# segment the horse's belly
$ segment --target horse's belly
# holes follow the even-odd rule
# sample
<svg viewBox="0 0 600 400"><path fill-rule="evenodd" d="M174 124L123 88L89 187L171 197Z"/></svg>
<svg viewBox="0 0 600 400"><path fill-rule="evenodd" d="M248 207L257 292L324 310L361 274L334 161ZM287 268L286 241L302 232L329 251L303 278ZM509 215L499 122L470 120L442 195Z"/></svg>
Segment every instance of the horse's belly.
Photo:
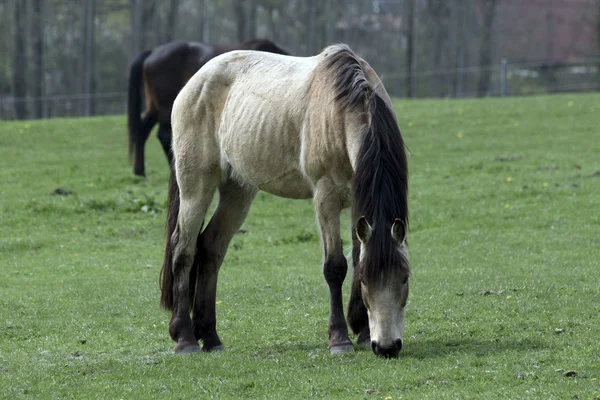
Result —
<svg viewBox="0 0 600 400"><path fill-rule="evenodd" d="M220 136L222 150L234 176L244 183L266 192L282 197L300 199L312 197L313 189L311 182L303 173L300 163L300 154L301 150L298 126L301 122L300 116L295 116L286 108L277 108L274 103L248 92L244 97L229 102L224 119L226 123L221 126Z"/></svg>
<svg viewBox="0 0 600 400"><path fill-rule="evenodd" d="M272 180L260 183L257 186L258 189L277 196L294 199L302 199L311 198L313 194L312 186L300 172L296 171L291 171Z"/></svg>
<svg viewBox="0 0 600 400"><path fill-rule="evenodd" d="M282 197L296 199L300 199L311 198L313 194L313 186L307 178L295 165L284 162L286 157L281 154L253 153L253 157L248 153L238 153L227 158L230 170L230 175L245 185L249 185L265 192Z"/></svg>

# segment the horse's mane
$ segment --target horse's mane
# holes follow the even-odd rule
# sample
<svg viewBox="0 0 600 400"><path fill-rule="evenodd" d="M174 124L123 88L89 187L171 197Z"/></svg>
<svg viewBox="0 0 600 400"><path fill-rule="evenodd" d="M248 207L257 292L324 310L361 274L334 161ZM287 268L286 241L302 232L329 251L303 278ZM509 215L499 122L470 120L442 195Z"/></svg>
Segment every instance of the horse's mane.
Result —
<svg viewBox="0 0 600 400"><path fill-rule="evenodd" d="M333 86L339 106L344 109L363 108L368 117L368 123L364 128L353 179L353 220L357 221L363 215L373 230L360 266L361 278L371 282L381 279L385 279L394 268L404 268L408 274L408 262L397 249L391 234L391 228L396 218L400 219L408 228L408 209L407 205L408 183L408 170L404 143L393 112L383 99L374 91L367 78L359 58L347 45L335 45L326 50L326 67L334 78Z"/></svg>

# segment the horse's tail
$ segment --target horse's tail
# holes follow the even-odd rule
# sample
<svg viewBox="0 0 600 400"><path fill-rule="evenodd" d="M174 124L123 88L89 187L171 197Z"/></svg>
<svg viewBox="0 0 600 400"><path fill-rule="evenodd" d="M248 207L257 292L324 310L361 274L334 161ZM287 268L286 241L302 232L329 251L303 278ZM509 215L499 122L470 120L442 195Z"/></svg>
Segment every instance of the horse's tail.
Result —
<svg viewBox="0 0 600 400"><path fill-rule="evenodd" d="M142 96L143 64L146 58L151 54L152 50L147 50L140 54L132 63L130 67L128 93L128 122L129 144L129 158L133 156L135 146L141 128Z"/></svg>
<svg viewBox="0 0 600 400"><path fill-rule="evenodd" d="M175 175L173 168L171 168L171 175L169 183L167 206L167 218L166 241L165 253L160 280L161 296L160 303L162 307L168 310L174 310L173 286L174 282L173 265L173 245L175 240L174 235L177 228L177 221L179 212L180 204L179 190Z"/></svg>
<svg viewBox="0 0 600 400"><path fill-rule="evenodd" d="M167 218L166 241L164 260L160 276L160 284L161 294L160 305L165 309L172 311L176 308L173 295L174 284L173 263L173 251L178 240L177 225L180 203L179 189L175 175L174 168L172 165L168 191L167 210ZM190 273L189 280L189 300L190 308L194 306L195 295L199 264L199 257L195 256ZM200 234L198 242L203 239Z"/></svg>

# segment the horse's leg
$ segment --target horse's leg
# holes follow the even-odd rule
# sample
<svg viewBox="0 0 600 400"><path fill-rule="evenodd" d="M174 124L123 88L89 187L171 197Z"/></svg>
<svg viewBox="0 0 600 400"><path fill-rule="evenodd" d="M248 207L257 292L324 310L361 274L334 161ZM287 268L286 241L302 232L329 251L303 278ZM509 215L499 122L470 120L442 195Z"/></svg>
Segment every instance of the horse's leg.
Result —
<svg viewBox="0 0 600 400"><path fill-rule="evenodd" d="M180 205L177 229L171 240L174 247L173 256L173 267L174 283L173 287L174 309L169 328L170 334L177 344L174 350L177 353L182 353L200 350L194 334L190 314L189 294L190 272L195 258L202 255L196 253L198 236L203 224L204 218L218 184L220 176L219 171L203 171L203 172L186 176L180 181Z"/></svg>
<svg viewBox="0 0 600 400"><path fill-rule="evenodd" d="M348 330L343 310L342 287L347 271L347 262L344 256L340 234L340 213L343 208L344 198L335 188L332 182L326 179L322 179L316 184L315 204L324 247L324 275L330 291L329 337L331 354L336 354L354 350L353 346L348 337Z"/></svg>
<svg viewBox="0 0 600 400"><path fill-rule="evenodd" d="M201 236L199 252L201 256L197 280L196 295L194 304L193 323L195 338L203 341L203 351L220 350L224 347L217 334L216 327L216 313L215 306L218 272L227 251L228 245L245 220L256 193L255 190L242 187L233 181L228 181L219 187L219 201L216 211Z"/></svg>
<svg viewBox="0 0 600 400"><path fill-rule="evenodd" d="M141 176L145 176L145 167L144 163L145 157L145 143L149 136L152 129L157 122L157 114L155 110L150 109L143 118L141 125L141 130L138 134L135 145L135 158L134 171L135 175Z"/></svg>
<svg viewBox="0 0 600 400"><path fill-rule="evenodd" d="M171 149L172 132L172 128L170 122L169 124L165 123L160 123L158 132L157 136L162 146L164 152L168 160L169 166L173 166L173 157Z"/></svg>
<svg viewBox="0 0 600 400"><path fill-rule="evenodd" d="M357 270L360 254L360 242L356 234L355 225L356 225L354 220L352 223L352 254L354 271L348 310L348 322L353 331L358 335L357 342L359 346L369 349L371 345L370 340L370 335L367 310L362 299L360 275Z"/></svg>

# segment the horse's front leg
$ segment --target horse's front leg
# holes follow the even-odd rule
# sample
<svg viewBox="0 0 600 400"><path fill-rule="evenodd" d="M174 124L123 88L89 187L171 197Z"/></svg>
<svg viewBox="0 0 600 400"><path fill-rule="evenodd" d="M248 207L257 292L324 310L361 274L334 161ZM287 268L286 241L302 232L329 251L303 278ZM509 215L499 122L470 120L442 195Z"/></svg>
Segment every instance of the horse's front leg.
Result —
<svg viewBox="0 0 600 400"><path fill-rule="evenodd" d="M172 139L172 129L171 124L160 123L159 128L157 135L167 159L169 166L172 167L173 165L173 156L171 147Z"/></svg>
<svg viewBox="0 0 600 400"><path fill-rule="evenodd" d="M140 176L145 176L145 144L150 134L152 129L157 121L157 116L155 110L149 110L147 114L143 118L141 122L140 132L138 132L135 142L135 155L134 174Z"/></svg>
<svg viewBox="0 0 600 400"><path fill-rule="evenodd" d="M352 223L352 254L354 271L348 308L348 322L354 333L358 335L357 342L358 345L367 349L371 349L370 332L368 322L368 315L367 310L362 299L360 273L359 269L360 247L360 242L357 236L355 228L356 224L354 220Z"/></svg>
<svg viewBox="0 0 600 400"><path fill-rule="evenodd" d="M348 330L343 310L342 286L347 273L348 268L346 259L343 254L343 249L340 234L340 214L344 204L344 196L332 186L332 181L319 181L315 197L316 209L324 247L324 276L329 288L330 294L329 337L330 343L329 347L331 354L338 354L354 350L353 346L348 337Z"/></svg>

